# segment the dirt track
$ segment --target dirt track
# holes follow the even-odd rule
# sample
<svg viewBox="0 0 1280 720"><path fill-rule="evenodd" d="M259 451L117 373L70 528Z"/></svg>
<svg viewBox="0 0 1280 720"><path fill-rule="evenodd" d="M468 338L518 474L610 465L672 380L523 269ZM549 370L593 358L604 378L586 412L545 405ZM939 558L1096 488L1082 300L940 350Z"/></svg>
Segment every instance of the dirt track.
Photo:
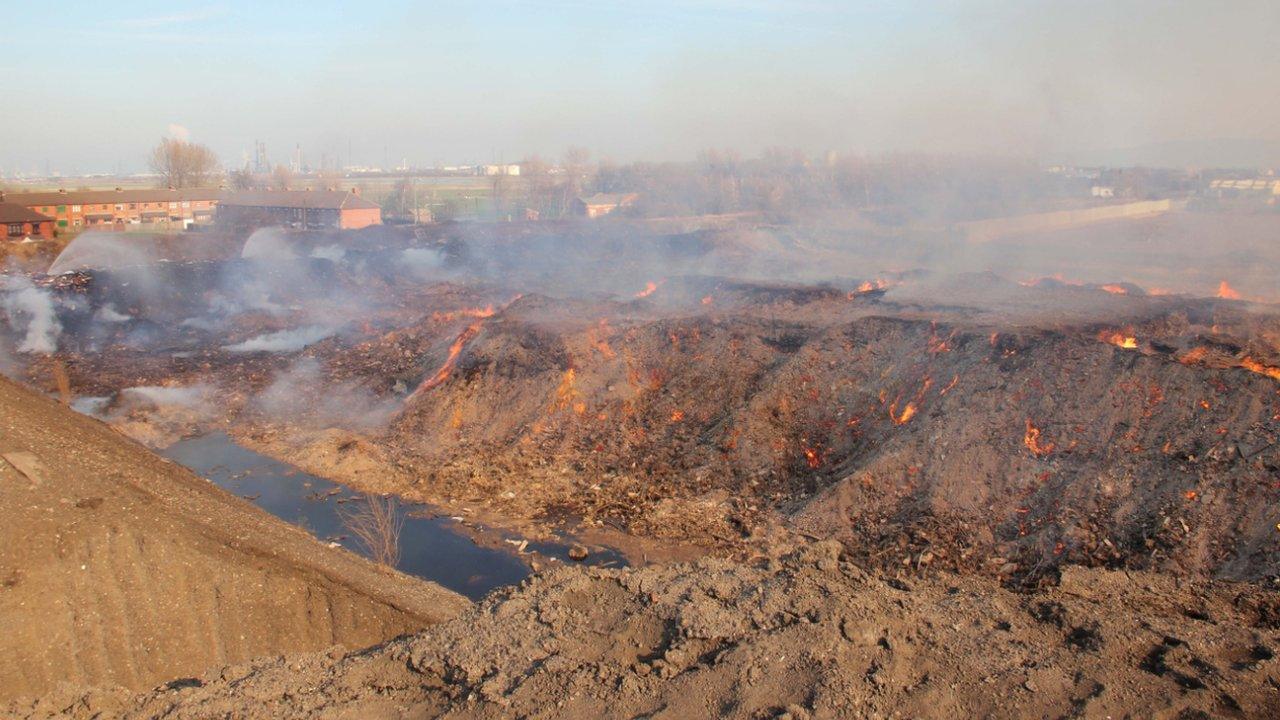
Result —
<svg viewBox="0 0 1280 720"><path fill-rule="evenodd" d="M520 589L497 594L453 621L365 653L300 655L214 670L181 686L143 694L63 691L14 710L27 717L303 718L432 717L466 718L909 717L1274 717L1280 710L1280 595L1247 585L1182 583L1166 576L1074 568L1065 572L1060 587L1031 594L1013 594L984 579L945 575L910 584L879 579L842 558L838 543L818 543L786 557L743 564L720 560L626 571L566 569L538 577Z"/></svg>
<svg viewBox="0 0 1280 720"><path fill-rule="evenodd" d="M217 665L275 653L315 650L337 644L358 649L459 613L469 603L452 592L378 567L348 552L329 549L300 529L284 524L179 467L161 459L97 421L79 415L56 402L0 379L0 505L6 509L0 536L0 698L47 692L59 683L120 685L141 689Z"/></svg>

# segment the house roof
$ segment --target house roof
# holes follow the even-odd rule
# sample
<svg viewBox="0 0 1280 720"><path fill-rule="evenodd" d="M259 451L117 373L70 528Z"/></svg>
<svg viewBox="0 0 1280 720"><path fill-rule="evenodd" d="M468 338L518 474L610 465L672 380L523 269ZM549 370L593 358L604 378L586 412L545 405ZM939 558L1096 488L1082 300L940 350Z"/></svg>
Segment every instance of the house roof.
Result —
<svg viewBox="0 0 1280 720"><path fill-rule="evenodd" d="M277 208L281 207L290 208L330 209L338 210L347 209L378 209L379 205L352 192L343 190L264 190L228 193L219 203L223 206Z"/></svg>
<svg viewBox="0 0 1280 720"><path fill-rule="evenodd" d="M110 190L67 191L20 193L7 193L5 202L20 204L28 207L51 206L71 204L100 204L162 202L201 200L218 200L226 192L217 188L193 188L179 189L157 188L136 188L132 189Z"/></svg>
<svg viewBox="0 0 1280 720"><path fill-rule="evenodd" d="M0 223L27 223L52 222L54 219L34 211L23 205L10 202L0 202Z"/></svg>
<svg viewBox="0 0 1280 720"><path fill-rule="evenodd" d="M615 206L627 204L634 201L638 197L638 193L597 193L593 195L579 198L580 201L587 205L596 206Z"/></svg>

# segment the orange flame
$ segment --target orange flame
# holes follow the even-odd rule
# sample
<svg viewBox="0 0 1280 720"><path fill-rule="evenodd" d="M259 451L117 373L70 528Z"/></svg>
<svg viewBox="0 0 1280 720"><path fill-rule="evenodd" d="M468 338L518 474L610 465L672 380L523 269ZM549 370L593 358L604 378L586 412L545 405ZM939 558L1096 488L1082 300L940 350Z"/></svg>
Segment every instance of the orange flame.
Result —
<svg viewBox="0 0 1280 720"><path fill-rule="evenodd" d="M496 312L493 305L490 304L482 308L465 308L460 310L445 312L432 312L431 319L436 322L449 322L463 317L467 317L483 319L493 316Z"/></svg>
<svg viewBox="0 0 1280 720"><path fill-rule="evenodd" d="M1241 299L1241 295L1233 288L1229 285L1227 281L1223 280L1218 287L1217 298L1237 300Z"/></svg>
<svg viewBox="0 0 1280 720"><path fill-rule="evenodd" d="M917 405L913 402L908 402L902 410L900 415L897 410L898 404L896 401L890 404L889 411L889 416L892 422L896 426L901 426L908 422L914 417L917 412Z"/></svg>
<svg viewBox="0 0 1280 720"><path fill-rule="evenodd" d="M408 400L412 400L416 396L437 386L447 380L456 364L459 356L465 345L473 339L482 329L483 321L477 321L468 326L453 342L450 346L446 360L434 374L422 382L409 397Z"/></svg>
<svg viewBox="0 0 1280 720"><path fill-rule="evenodd" d="M713 301L713 297L709 295L701 298L701 305L711 305Z"/></svg>
<svg viewBox="0 0 1280 720"><path fill-rule="evenodd" d="M806 445L802 445L803 452L805 456L807 465L811 469L816 469L820 467L823 461L820 449L812 448Z"/></svg>
<svg viewBox="0 0 1280 720"><path fill-rule="evenodd" d="M1024 444L1033 455L1037 457L1043 457L1053 452L1056 446L1054 442L1041 442L1041 430L1035 426L1028 417L1025 424Z"/></svg>
<svg viewBox="0 0 1280 720"><path fill-rule="evenodd" d="M665 280L661 280L656 283L651 281L646 283L645 288L633 296L638 299L647 297L653 294Z"/></svg>
<svg viewBox="0 0 1280 720"><path fill-rule="evenodd" d="M1128 289L1124 286L1113 284L1109 284L1105 285L1102 285L1100 289L1112 294L1117 294L1124 295L1128 294Z"/></svg>
<svg viewBox="0 0 1280 720"><path fill-rule="evenodd" d="M564 371L561 382L556 391L556 400L553 406L552 410L561 410L571 407L576 414L581 415L586 412L586 404L580 399L580 394L576 388L576 370L573 366Z"/></svg>
<svg viewBox="0 0 1280 720"><path fill-rule="evenodd" d="M1241 367L1255 373L1261 374L1280 381L1280 367L1266 365L1250 357L1246 357L1241 360Z"/></svg>
<svg viewBox="0 0 1280 720"><path fill-rule="evenodd" d="M685 413L680 410L676 410L670 415L671 422L678 422L683 421L685 417Z"/></svg>
<svg viewBox="0 0 1280 720"><path fill-rule="evenodd" d="M889 281L879 278L874 281L865 281L858 285L855 289L848 292L846 297L851 300L860 295L880 290L887 289L890 285Z"/></svg>
<svg viewBox="0 0 1280 720"><path fill-rule="evenodd" d="M1198 496L1197 491L1193 490L1188 490L1184 492L1184 499L1187 501L1194 501Z"/></svg>
<svg viewBox="0 0 1280 720"><path fill-rule="evenodd" d="M617 355L608 342L607 337L611 331L606 318L601 318L597 325L592 327L587 330L587 339L594 349L598 352L606 359L613 359Z"/></svg>
<svg viewBox="0 0 1280 720"><path fill-rule="evenodd" d="M1098 339L1124 349L1137 349L1137 344L1136 337L1116 331L1104 331L1099 332Z"/></svg>

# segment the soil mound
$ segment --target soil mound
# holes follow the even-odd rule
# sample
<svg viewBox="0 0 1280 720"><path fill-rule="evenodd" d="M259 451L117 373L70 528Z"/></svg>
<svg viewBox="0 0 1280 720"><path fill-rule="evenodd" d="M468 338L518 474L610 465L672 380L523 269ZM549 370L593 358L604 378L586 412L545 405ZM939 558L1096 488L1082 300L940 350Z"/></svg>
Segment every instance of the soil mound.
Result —
<svg viewBox="0 0 1280 720"><path fill-rule="evenodd" d="M751 565L708 559L692 564L619 571L575 568L551 572L491 598L451 621L367 652L298 655L227 667L141 695L65 690L10 710L22 717L178 718L425 717L761 718L914 717L1268 717L1280 712L1277 593L1220 582L1180 583L1165 575L1074 568L1063 573L1061 586L1024 594L1003 590L989 579L942 574L910 584L869 574L843 554L839 543L825 542Z"/></svg>
<svg viewBox="0 0 1280 720"><path fill-rule="evenodd" d="M119 685L137 689L200 672L213 665L243 661L266 654L318 650L335 644L361 648L451 617L468 605L465 599L442 588L378 567L352 554L324 546L302 530L289 526L128 440L101 423L78 414L49 399L0 378L0 506L6 508L0 538L0 699L44 693L61 683Z"/></svg>
<svg viewBox="0 0 1280 720"><path fill-rule="evenodd" d="M1065 563L1173 570L1257 579L1280 572L1276 473L1280 470L1280 373L1274 349L1232 338L1233 323L1253 324L1241 337L1268 337L1276 323L1189 302L1133 315L1123 326L1089 321L987 324L951 314L947 323L919 318L901 308L872 303L860 317L834 319L822 309L832 304L851 314L845 297L791 298L793 319L779 321L743 313L651 319L633 317L572 324L522 317L519 302L468 333L448 372L412 395L384 441L430 487L489 495L509 514L566 512L652 536L698 537L729 546L751 535L770 510L810 535L838 538L894 565L929 564L1039 577Z"/></svg>

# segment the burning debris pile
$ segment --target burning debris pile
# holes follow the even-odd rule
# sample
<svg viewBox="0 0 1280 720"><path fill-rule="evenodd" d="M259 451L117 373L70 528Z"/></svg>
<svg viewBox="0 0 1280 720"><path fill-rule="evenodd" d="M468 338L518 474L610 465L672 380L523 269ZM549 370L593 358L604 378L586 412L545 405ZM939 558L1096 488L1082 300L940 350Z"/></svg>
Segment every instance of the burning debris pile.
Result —
<svg viewBox="0 0 1280 720"><path fill-rule="evenodd" d="M736 552L779 528L843 540L853 552L905 573L938 566L1037 583L1066 563L1164 569L1253 579L1277 573L1280 530L1280 314L1237 301L1153 293L1122 283L1010 282L991 275L911 271L862 276L825 253L812 258L761 230L660 235L618 225L600 235L566 226L544 234L501 228L467 234L450 227L429 238L387 230L366 248L300 233L251 239L240 259L92 270L47 278L10 312L15 339L28 338L35 291L62 327L56 353L26 355L20 371L31 382L54 389L59 377L83 407L150 441L219 427L268 452L358 487L442 504L483 503L506 517L545 523L572 516L583 524Z"/></svg>

